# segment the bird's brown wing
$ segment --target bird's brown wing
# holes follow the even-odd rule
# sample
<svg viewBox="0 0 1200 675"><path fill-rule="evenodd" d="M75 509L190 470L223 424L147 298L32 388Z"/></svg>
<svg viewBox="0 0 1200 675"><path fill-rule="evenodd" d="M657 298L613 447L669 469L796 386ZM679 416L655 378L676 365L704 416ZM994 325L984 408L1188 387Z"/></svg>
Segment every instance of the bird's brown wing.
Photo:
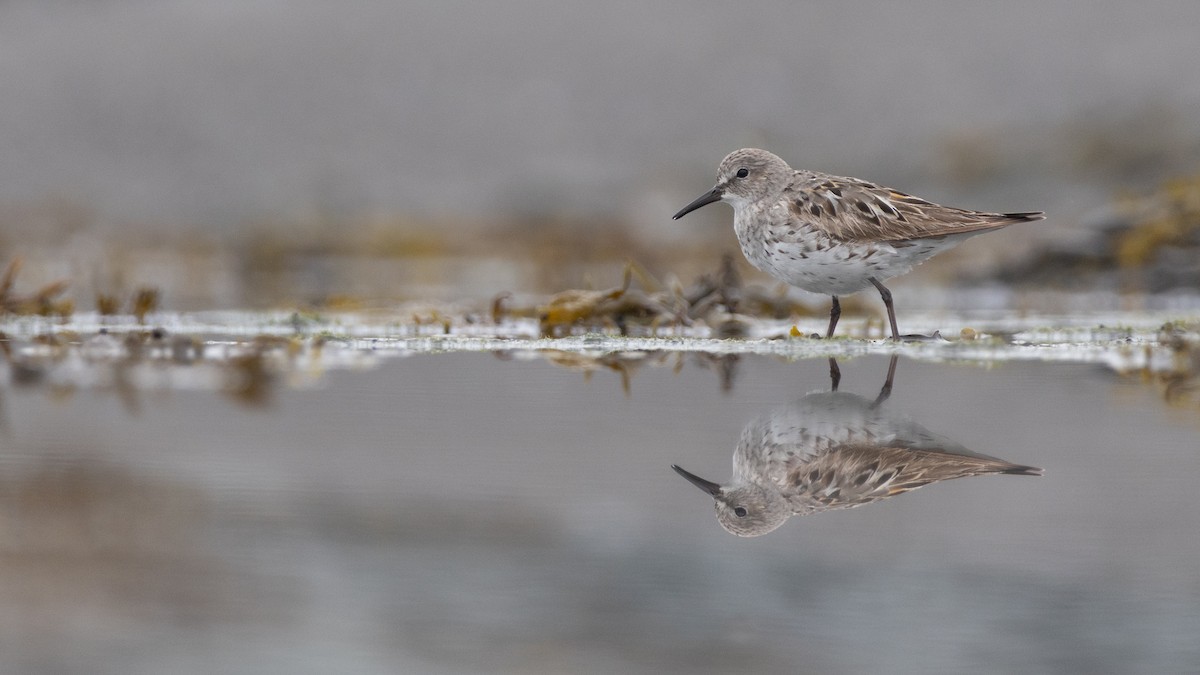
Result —
<svg viewBox="0 0 1200 675"><path fill-rule="evenodd" d="M784 194L793 216L818 228L836 240L845 242L882 241L894 242L967 233L1002 227L1015 223L1041 220L1045 215L1039 212L1013 213L987 213L942 206L895 190L857 179L809 172L797 172L796 177Z"/></svg>

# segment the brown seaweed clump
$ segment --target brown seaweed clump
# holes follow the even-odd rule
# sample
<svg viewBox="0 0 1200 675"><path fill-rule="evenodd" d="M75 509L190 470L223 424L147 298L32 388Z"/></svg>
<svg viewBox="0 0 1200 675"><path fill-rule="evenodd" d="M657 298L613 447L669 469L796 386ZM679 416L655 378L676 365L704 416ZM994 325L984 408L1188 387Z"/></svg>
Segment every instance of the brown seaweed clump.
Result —
<svg viewBox="0 0 1200 675"><path fill-rule="evenodd" d="M67 280L59 280L44 285L32 293L21 295L14 292L15 281L22 265L21 258L14 258L8 265L0 279L0 314L33 315L68 317L74 312L74 303L71 299L58 297L64 293L69 284Z"/></svg>
<svg viewBox="0 0 1200 675"><path fill-rule="evenodd" d="M733 255L725 254L717 270L700 275L691 285L685 286L676 281L664 284L635 262L626 263L621 285L606 290L572 289L557 293L544 302L532 307L512 306L512 294L502 293L494 298L491 308L492 321L498 324L511 317L537 317L541 337L561 337L579 331L598 331L624 335L659 335L668 330L675 332L698 325L708 326L713 337L741 337L749 334L757 321L763 319L785 319L812 315L812 308L788 296L786 287L769 289L758 285L744 285L736 268Z"/></svg>

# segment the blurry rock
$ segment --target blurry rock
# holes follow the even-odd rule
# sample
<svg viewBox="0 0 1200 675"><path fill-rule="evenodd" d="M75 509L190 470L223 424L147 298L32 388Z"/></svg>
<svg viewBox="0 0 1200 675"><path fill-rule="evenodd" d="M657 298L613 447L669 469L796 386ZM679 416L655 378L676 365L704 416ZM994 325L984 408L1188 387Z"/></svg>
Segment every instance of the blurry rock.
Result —
<svg viewBox="0 0 1200 675"><path fill-rule="evenodd" d="M1200 174L1169 180L1151 194L1117 201L1111 210L1089 225L1078 239L1046 247L1042 253L1020 264L1008 267L997 274L997 279L1015 285L1029 284L1067 289L1090 288L1159 293L1181 288L1200 289Z"/></svg>

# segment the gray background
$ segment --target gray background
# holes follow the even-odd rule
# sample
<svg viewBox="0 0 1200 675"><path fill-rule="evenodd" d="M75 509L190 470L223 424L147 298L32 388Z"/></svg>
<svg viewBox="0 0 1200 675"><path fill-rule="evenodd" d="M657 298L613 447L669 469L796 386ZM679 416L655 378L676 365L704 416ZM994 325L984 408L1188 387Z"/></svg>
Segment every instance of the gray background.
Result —
<svg viewBox="0 0 1200 675"><path fill-rule="evenodd" d="M918 3L853 2L641 3L635 2L363 3L108 0L92 2L4 2L0 13L0 224L47 200L83 208L91 222L227 228L260 218L381 213L440 218L499 219L546 213L569 218L600 214L667 229L669 214L708 185L723 154L744 145L764 145L799 166L864 177L946 201L1004 210L1045 209L1064 223L1081 217L1120 188L1144 186L1176 170L1194 168L1200 131L1199 4L1194 2ZM697 217L715 222L728 215L714 209Z"/></svg>

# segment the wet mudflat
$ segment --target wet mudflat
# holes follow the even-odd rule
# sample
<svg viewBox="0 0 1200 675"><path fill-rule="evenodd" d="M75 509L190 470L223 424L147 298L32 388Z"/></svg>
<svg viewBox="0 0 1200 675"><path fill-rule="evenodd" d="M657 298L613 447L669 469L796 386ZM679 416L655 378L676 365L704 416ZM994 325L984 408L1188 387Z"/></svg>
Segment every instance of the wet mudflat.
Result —
<svg viewBox="0 0 1200 675"><path fill-rule="evenodd" d="M10 322L0 402L0 585L5 659L24 673L99 670L126 672L510 672L611 671L962 672L985 664L996 670L1180 673L1200 665L1200 578L1193 478L1200 470L1200 419L1188 333L1157 325L1160 316L1103 330L1090 323L1049 332L1009 325L1003 337L889 344L871 341L624 339L584 335L550 342L533 336L439 335L427 329L299 326L290 316L234 330L178 316L161 333L113 324L102 334L82 321L51 340L41 324ZM899 355L891 394L877 406L888 422L874 433L885 445L934 443L1044 470L1044 476L988 475L947 480L863 507L794 517L760 538L739 538L721 529L710 498L670 470L673 463L714 482L730 481L731 460L747 426L781 411L832 437L855 418L845 407L874 405L893 354ZM840 356L838 398L829 398L832 355Z"/></svg>

